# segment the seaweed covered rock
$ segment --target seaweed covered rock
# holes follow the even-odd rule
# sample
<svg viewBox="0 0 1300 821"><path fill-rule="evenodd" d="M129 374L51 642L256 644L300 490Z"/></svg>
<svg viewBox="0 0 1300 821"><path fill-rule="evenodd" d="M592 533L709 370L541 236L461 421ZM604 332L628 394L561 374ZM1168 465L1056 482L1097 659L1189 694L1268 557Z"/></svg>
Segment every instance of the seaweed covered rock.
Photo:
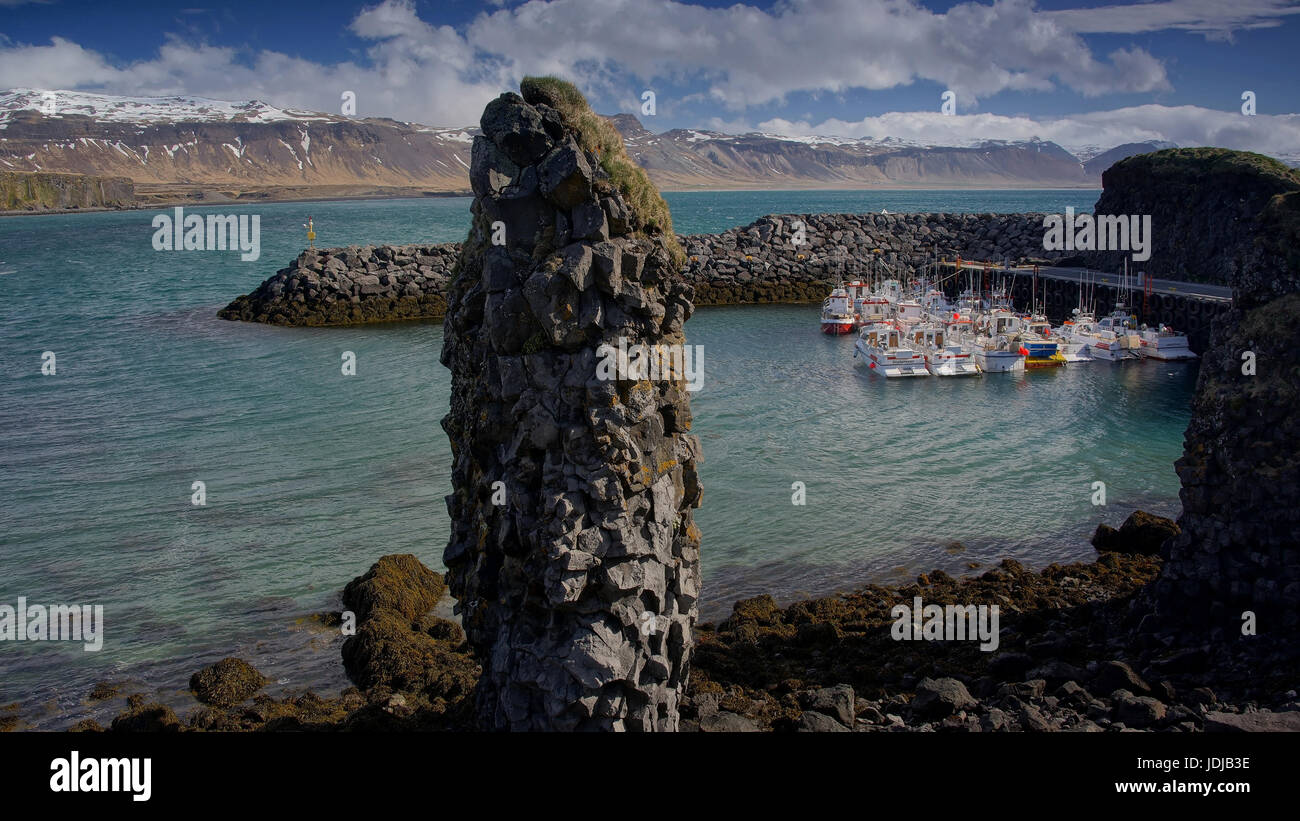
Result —
<svg viewBox="0 0 1300 821"><path fill-rule="evenodd" d="M443 421L453 452L452 533L443 558L468 640L484 666L475 698L479 724L486 729L676 730L678 697L687 680L699 585L699 537L690 512L700 498L686 381L680 364L656 375L598 369L619 346L684 346L683 324L692 312L692 289L679 278L680 254L663 200L628 157L612 125L592 113L575 88L552 78L529 78L521 96L507 93L488 106L472 149L473 225L449 288L442 363L452 370L451 410Z"/></svg>
<svg viewBox="0 0 1300 821"><path fill-rule="evenodd" d="M478 674L478 666L463 647L463 634L458 625L430 614L447 590L442 577L409 554L382 556L366 573L350 582L343 591L343 603L357 615L357 632L343 643L342 653L345 670L360 689L386 696L391 693L415 693L442 710L470 695Z"/></svg>
<svg viewBox="0 0 1300 821"><path fill-rule="evenodd" d="M190 687L200 702L227 707L233 706L249 698L268 682L267 678L247 662L241 659L230 657L221 660L193 674L190 681Z"/></svg>
<svg viewBox="0 0 1300 821"><path fill-rule="evenodd" d="M183 725L170 706L159 703L144 703L141 696L137 695L128 700L128 708L113 719L110 728L111 732L140 732L163 733L182 732Z"/></svg>
<svg viewBox="0 0 1300 821"><path fill-rule="evenodd" d="M445 593L446 587L442 577L425 566L413 554L393 554L381 557L365 574L354 579L345 586L342 597L345 606L354 612L358 622L364 622L378 609L390 610L409 621L419 619L436 605Z"/></svg>

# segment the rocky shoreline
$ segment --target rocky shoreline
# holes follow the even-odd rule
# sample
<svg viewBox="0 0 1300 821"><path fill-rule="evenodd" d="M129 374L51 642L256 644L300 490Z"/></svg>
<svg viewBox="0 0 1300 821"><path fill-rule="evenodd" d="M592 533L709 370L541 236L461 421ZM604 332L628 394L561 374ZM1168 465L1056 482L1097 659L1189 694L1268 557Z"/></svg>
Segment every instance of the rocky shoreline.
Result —
<svg viewBox="0 0 1300 821"><path fill-rule="evenodd" d="M1119 530L1101 527L1094 541L1105 548L1096 561L1050 566L1036 573L1009 559L980 575L957 579L937 570L902 586L867 585L847 594L797 601L783 607L766 594L736 602L723 623L699 625L691 679L680 705L682 731L710 732L1222 732L1300 730L1300 702L1295 691L1300 670L1286 648L1262 638L1183 646L1160 634L1135 635L1142 593L1160 572L1162 558L1144 552L1179 529L1168 520L1138 512ZM276 698L259 692L270 681L242 659L224 659L195 673L188 684L199 704L180 718L172 708L134 693L108 729L89 719L72 728L77 731L113 732L474 730L473 692L481 670L459 625L432 613L447 591L443 578L409 555L386 556L343 589L342 605L357 615L357 631L342 647L342 663L355 686L332 698L304 690ZM898 641L891 636L892 608L918 597L931 604L997 605L1002 609L998 649L986 654L971 641ZM120 686L106 681L89 694L92 700L115 694ZM340 612L319 615L326 625L339 626Z"/></svg>
<svg viewBox="0 0 1300 821"><path fill-rule="evenodd" d="M928 255L1019 261L1051 258L1041 247L1042 214L822 214L769 216L721 233L679 237L687 256L680 277L695 288L695 305L820 302L837 278L866 272L864 261L876 256L899 271L910 273ZM461 246L460 242L435 245L368 246L307 250L252 292L238 298L219 312L220 318L292 326L346 325L417 319L440 319L445 315L447 291Z"/></svg>

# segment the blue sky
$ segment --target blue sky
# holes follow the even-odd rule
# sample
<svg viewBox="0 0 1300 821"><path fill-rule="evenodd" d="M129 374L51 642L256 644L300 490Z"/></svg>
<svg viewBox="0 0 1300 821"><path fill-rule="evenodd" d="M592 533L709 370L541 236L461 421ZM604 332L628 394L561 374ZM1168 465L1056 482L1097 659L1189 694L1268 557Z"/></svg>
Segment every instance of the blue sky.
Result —
<svg viewBox="0 0 1300 821"><path fill-rule="evenodd" d="M526 2L387 0L382 3L231 2L185 9L183 3L25 2L0 0L0 87L63 88L138 95L191 94L234 100L259 98L280 106L337 111L342 90L355 90L359 116L385 116L437 125L472 125L486 100L528 73L557 73L575 80L601 112L636 111L643 89L656 91L657 114L642 118L653 131L677 127L942 140L960 133L999 138L1041 137L1075 145L1144 138L1251 148L1277 154L1300 155L1300 2L1293 0L1038 0L920 1L912 0L803 0L675 3L664 0L533 0ZM957 95L957 118L940 118L940 95L951 88ZM1246 119L1239 109L1245 89L1256 93L1258 117Z"/></svg>

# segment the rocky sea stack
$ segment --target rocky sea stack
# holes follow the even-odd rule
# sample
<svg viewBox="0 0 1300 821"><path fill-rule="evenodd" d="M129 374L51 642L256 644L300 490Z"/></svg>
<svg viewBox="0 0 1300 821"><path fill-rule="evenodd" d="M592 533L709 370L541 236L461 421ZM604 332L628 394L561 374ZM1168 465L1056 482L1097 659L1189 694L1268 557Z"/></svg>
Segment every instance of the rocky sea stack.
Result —
<svg viewBox="0 0 1300 821"><path fill-rule="evenodd" d="M1199 148L1164 158L1165 197L1150 204L1163 212L1187 206L1180 193L1202 179L1207 155L1218 167L1232 169L1233 188L1219 193L1213 187L1201 196L1201 204L1229 199L1256 214L1239 225L1231 243L1236 263L1228 271L1234 291L1233 309L1217 322L1201 367L1183 457L1175 464L1182 482L1181 533L1164 545L1168 559L1150 597L1156 611L1148 625L1182 642L1231 640L1275 643L1288 658L1300 657L1300 649L1287 639L1300 623L1300 404L1300 374L1293 358L1300 336L1295 320L1300 313L1300 177L1259 155ZM1255 635L1242 635L1248 614L1253 614ZM1216 212L1203 205L1195 212L1212 219Z"/></svg>
<svg viewBox="0 0 1300 821"><path fill-rule="evenodd" d="M443 557L467 637L483 667L476 693L477 723L487 730L676 730L679 698L686 685L699 589L699 535L691 516L701 497L695 466L699 453L683 374L657 379L604 379L598 370L601 345L684 345L683 324L692 312L693 289L678 277L682 256L663 200L625 151L613 126L591 112L576 88L551 78L527 78L519 95L507 92L486 106L472 152L473 222L449 286L442 362L452 370L451 412L442 420L453 449L452 534Z"/></svg>

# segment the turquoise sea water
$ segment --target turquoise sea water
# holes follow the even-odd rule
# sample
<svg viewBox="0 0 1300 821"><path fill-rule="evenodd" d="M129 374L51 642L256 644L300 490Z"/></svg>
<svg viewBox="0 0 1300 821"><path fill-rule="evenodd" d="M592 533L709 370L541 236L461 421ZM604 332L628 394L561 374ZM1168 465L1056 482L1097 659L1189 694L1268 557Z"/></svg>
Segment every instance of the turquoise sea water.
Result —
<svg viewBox="0 0 1300 821"><path fill-rule="evenodd" d="M92 706L84 697L98 680L120 681L183 708L189 673L227 654L246 657L283 686L335 692L344 685L336 634L303 618L336 607L338 589L384 553L412 552L437 569L448 532L449 448L438 422L447 408L449 376L438 362L443 330L437 322L346 329L287 329L217 321L214 311L288 262L300 248L306 214L314 216L321 245L455 240L468 228L468 199L279 204L220 210L262 215L262 259L245 263L233 252L154 252L149 211L0 219L0 603L97 604L104 606L105 647L95 654L68 643L0 643L0 706L17 700L31 726L55 727L116 712L121 700ZM883 381L853 369L850 339L820 336L813 305L700 309L687 325L690 343L704 345L705 388L694 396L696 431L703 440L704 617L724 616L735 597L766 590L787 599L943 567L953 572L1010 555L1037 566L1092 555L1086 539L1099 520L1117 524L1134 507L1175 514L1178 484L1171 464L1180 452L1196 366L1157 363L1105 364L971 381ZM1092 207L1096 192L749 192L669 194L681 232L717 231L766 213L902 210L1050 211ZM1110 505L1091 506L1092 481L1106 481ZM206 506L190 504L194 481L206 483ZM357 375L341 374L343 352L356 353ZM56 353L56 375L40 374L44 351ZM791 505L793 482L806 485L807 505Z"/></svg>

